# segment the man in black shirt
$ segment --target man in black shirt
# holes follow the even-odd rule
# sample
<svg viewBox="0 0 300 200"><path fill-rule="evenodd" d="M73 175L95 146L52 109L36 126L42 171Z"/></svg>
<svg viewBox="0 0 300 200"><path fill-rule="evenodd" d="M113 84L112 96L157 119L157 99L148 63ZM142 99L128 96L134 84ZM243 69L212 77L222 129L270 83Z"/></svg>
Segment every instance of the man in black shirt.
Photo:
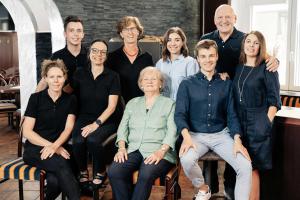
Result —
<svg viewBox="0 0 300 200"><path fill-rule="evenodd" d="M241 43L243 39L245 33L238 30L234 27L237 17L234 12L233 8L229 5L223 4L218 7L215 12L214 20L217 30L204 35L199 39L209 39L213 40L217 43L218 47L218 53L219 57L216 68L217 72L222 73L222 77L228 77L232 80L234 79L235 71L237 64L238 66L241 47ZM224 176L225 181L224 182L226 194L229 199L234 199L234 195L235 177L236 175L233 169L228 165L226 165ZM213 172L212 177L212 182L211 189L213 193L218 192L218 185L217 166L217 162L213 162L211 171ZM276 71L279 66L279 61L274 57L270 56L266 61L267 66L267 70L272 71ZM204 176L207 168L204 162Z"/></svg>
<svg viewBox="0 0 300 200"><path fill-rule="evenodd" d="M64 35L66 39L66 46L62 49L52 54L51 59L62 59L64 62L68 70L68 78L63 89L66 92L71 93L72 90L69 84L73 79L73 74L77 68L82 68L86 66L87 62L87 50L83 47L82 42L83 37L84 39L83 22L79 17L75 16L68 16L64 22ZM46 81L42 78L38 84L37 89L36 87L36 92L43 90L47 87Z"/></svg>

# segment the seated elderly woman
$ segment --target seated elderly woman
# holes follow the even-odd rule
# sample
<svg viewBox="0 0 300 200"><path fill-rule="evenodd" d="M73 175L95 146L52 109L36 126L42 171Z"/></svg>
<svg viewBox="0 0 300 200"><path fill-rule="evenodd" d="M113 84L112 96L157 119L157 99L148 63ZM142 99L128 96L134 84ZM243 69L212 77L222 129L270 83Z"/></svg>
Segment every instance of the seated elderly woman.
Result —
<svg viewBox="0 0 300 200"><path fill-rule="evenodd" d="M32 94L29 100L25 114L25 118L23 126L24 137L27 138L24 148L23 160L27 164L37 167L46 171L47 173L47 185L46 200L55 200L62 190L70 200L80 200L79 189L75 176L73 174L68 162L70 155L64 147L64 145L69 137L73 128L75 120L76 102L76 98L62 91L67 74L67 70L62 60L45 60L42 64L42 76L48 84L48 88L40 92Z"/></svg>
<svg viewBox="0 0 300 200"><path fill-rule="evenodd" d="M130 200L128 199L139 200L148 199L150 195L153 182L157 178L168 172L173 167L176 162L176 155L174 147L177 136L176 127L174 121L174 112L175 106L174 101L169 98L160 95L160 90L163 85L163 79L159 69L152 67L146 67L140 73L138 84L141 90L144 92L144 96L135 98L129 101L127 105L117 133L117 139L116 143L119 149L110 168L109 167L108 173L114 196L116 200ZM133 190L132 183L132 175L135 170L139 170L139 177Z"/></svg>

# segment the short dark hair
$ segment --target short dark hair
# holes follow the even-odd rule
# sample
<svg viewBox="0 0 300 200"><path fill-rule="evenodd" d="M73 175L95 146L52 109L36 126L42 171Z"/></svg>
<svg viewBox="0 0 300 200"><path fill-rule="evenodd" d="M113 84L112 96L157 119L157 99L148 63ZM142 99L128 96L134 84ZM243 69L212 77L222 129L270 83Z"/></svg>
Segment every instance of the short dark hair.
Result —
<svg viewBox="0 0 300 200"><path fill-rule="evenodd" d="M181 55L182 53L184 57L187 57L189 52L187 45L187 40L186 36L184 32L181 28L177 27L172 27L168 29L164 36L163 41L162 58L164 62L170 55L170 53L168 49L167 50L167 45L169 37L169 35L173 33L177 33L180 37L182 39L183 45L180 51Z"/></svg>
<svg viewBox="0 0 300 200"><path fill-rule="evenodd" d="M91 51L91 47L94 43L99 42L103 43L106 47L108 50L108 45L106 41L101 39L96 39L92 41L89 47L88 54L87 55L87 59L90 64L90 57Z"/></svg>
<svg viewBox="0 0 300 200"><path fill-rule="evenodd" d="M203 39L205 40L201 40L196 44L194 52L194 56L197 57L198 55L199 50L202 49L210 49L208 48L213 47L216 51L217 55L218 53L218 47L215 41L213 40L207 39Z"/></svg>
<svg viewBox="0 0 300 200"><path fill-rule="evenodd" d="M70 15L72 16L67 16L64 21L64 29L66 32L67 25L71 22L80 22L82 25L83 27L83 21L77 16Z"/></svg>

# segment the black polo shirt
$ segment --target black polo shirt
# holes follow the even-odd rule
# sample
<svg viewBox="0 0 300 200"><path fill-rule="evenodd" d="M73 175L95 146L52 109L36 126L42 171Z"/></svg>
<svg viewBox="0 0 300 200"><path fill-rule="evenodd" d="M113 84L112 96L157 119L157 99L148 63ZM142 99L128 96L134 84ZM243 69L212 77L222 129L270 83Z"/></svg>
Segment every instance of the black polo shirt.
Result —
<svg viewBox="0 0 300 200"><path fill-rule="evenodd" d="M86 119L92 122L96 120L104 111L108 105L109 95L120 95L121 91L119 77L117 73L109 69L105 68L103 72L98 76L94 80L90 67L82 69L78 69L74 74L74 78L72 86L78 98L79 104L79 112L78 117ZM117 123L118 118L119 114L116 110L115 113L104 123Z"/></svg>
<svg viewBox="0 0 300 200"><path fill-rule="evenodd" d="M224 42L220 37L218 32L220 31L216 30L210 33L203 35L200 40L206 39L210 39L215 41L217 43L218 47L218 55L219 57L217 63L217 67L216 65L217 72L227 72L232 80L233 80L235 73L236 66L238 65L241 48L241 44L244 36L244 33L234 28L234 30L230 37Z"/></svg>
<svg viewBox="0 0 300 200"><path fill-rule="evenodd" d="M130 62L123 50L123 45L122 47L118 49L113 52L109 53L108 58L105 64L105 66L113 70L118 73L120 77L121 87L121 93L126 103L133 98L138 96L142 96L143 92L139 89L138 84L138 80L139 74L141 70L148 66L153 66L153 62L152 57L148 52L143 52L139 47L139 52L137 57L133 63Z"/></svg>
<svg viewBox="0 0 300 200"><path fill-rule="evenodd" d="M73 79L73 75L77 68L83 68L87 66L87 49L83 46L81 46L81 50L79 54L76 56L72 55L68 49L67 50L67 46L65 46L65 48L55 52L51 57L51 59L62 59L68 70L68 79L66 82L66 84L72 81Z"/></svg>
<svg viewBox="0 0 300 200"><path fill-rule="evenodd" d="M54 102L48 94L48 89L46 89L37 93L33 93L30 97L25 113L25 116L31 117L36 119L35 124L33 130L46 140L53 142L58 138L65 128L67 117L70 114L76 114L77 103L76 102L76 97L63 92L61 96ZM27 139L25 147L38 147L37 145L31 144Z"/></svg>

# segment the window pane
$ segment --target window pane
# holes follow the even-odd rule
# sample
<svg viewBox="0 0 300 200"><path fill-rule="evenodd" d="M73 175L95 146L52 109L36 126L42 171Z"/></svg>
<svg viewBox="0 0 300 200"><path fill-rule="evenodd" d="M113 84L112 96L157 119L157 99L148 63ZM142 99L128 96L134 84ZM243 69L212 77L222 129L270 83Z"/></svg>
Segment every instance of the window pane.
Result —
<svg viewBox="0 0 300 200"><path fill-rule="evenodd" d="M280 82L281 85L287 85L286 75L287 71L287 65L288 61L287 56L288 32L287 34L288 24L288 2L281 4L253 5L252 20L252 25L251 30L258 30L264 34L266 40L268 53L278 58L280 62L280 66L278 70Z"/></svg>
<svg viewBox="0 0 300 200"><path fill-rule="evenodd" d="M298 0L297 4L296 23L296 30L295 45L294 62L294 85L296 86L300 86L300 3Z"/></svg>

